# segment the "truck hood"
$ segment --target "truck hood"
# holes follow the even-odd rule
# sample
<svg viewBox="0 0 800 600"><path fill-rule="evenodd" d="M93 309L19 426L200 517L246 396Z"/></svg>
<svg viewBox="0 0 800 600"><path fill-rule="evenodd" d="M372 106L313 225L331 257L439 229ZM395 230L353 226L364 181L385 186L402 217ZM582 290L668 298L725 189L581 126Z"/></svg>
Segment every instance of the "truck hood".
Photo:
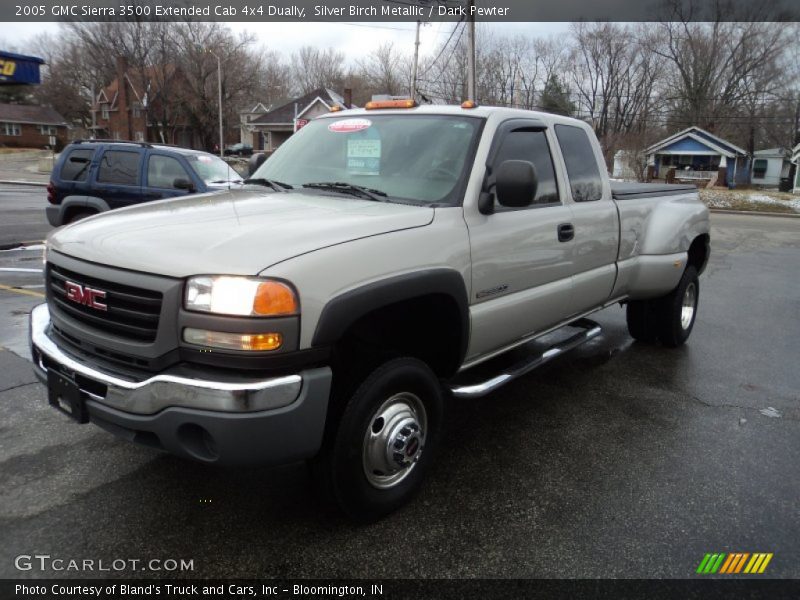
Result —
<svg viewBox="0 0 800 600"><path fill-rule="evenodd" d="M268 266L311 251L361 238L428 225L435 214L432 208L369 201L337 195L263 192L250 189L228 191L148 203L97 215L55 231L48 238L49 248L72 257L124 269L176 277L204 274L256 275Z"/></svg>

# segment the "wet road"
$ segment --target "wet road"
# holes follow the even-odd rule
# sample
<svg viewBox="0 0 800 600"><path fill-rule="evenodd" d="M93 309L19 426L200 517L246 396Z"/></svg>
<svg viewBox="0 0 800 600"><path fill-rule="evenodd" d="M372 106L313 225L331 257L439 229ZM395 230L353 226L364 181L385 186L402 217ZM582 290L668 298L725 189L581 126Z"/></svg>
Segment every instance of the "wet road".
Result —
<svg viewBox="0 0 800 600"><path fill-rule="evenodd" d="M47 221L45 214L45 208L47 204L45 188L41 186L0 184L0 248L6 248L21 242L41 240L52 228Z"/></svg>
<svg viewBox="0 0 800 600"><path fill-rule="evenodd" d="M0 577L42 577L40 571L17 572L12 558L36 552L67 558L193 558L193 576L324 577L691 577L706 552L774 552L768 575L800 578L800 342L797 318L800 311L800 219L713 215L711 265L702 277L699 317L689 343L676 351L635 343L627 336L622 309L610 308L596 315L605 332L596 340L480 401L461 401L450 414L444 444L426 487L410 505L376 525L355 526L316 503L303 467L224 470L193 464L122 442L93 426L76 426L47 407L44 387L34 383L27 360L9 351L0 351L0 550ZM0 272L0 344L24 355L24 314L38 301L36 288L6 288L37 284L36 274ZM30 264L31 250L0 255L2 266Z"/></svg>

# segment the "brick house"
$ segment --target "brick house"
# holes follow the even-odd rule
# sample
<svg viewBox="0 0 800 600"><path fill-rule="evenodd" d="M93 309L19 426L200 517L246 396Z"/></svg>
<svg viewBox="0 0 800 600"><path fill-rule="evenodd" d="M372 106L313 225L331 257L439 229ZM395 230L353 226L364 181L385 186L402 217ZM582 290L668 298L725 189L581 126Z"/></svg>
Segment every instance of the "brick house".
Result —
<svg viewBox="0 0 800 600"><path fill-rule="evenodd" d="M186 147L195 147L196 140L191 131L184 123L180 110L180 95L182 91L182 73L173 65L150 66L143 69L130 69L125 57L116 57L116 78L97 94L92 110L94 114L93 136L101 138L175 144Z"/></svg>
<svg viewBox="0 0 800 600"><path fill-rule="evenodd" d="M44 148L51 146L51 135L56 138L56 148L60 149L67 142L68 134L68 125L65 119L56 111L49 107L29 105L7 104L0 104L0 145L10 147Z"/></svg>

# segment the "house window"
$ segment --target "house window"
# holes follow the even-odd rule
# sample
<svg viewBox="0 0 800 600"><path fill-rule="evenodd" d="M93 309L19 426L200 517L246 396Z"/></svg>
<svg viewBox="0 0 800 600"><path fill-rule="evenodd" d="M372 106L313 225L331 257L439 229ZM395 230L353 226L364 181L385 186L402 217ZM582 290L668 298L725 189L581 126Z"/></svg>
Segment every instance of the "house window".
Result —
<svg viewBox="0 0 800 600"><path fill-rule="evenodd" d="M108 105L104 104L103 104L101 108L101 118L107 121L110 117Z"/></svg>
<svg viewBox="0 0 800 600"><path fill-rule="evenodd" d="M21 136L21 128L20 124L16 123L2 123L0 126L0 131L3 135L10 136Z"/></svg>
<svg viewBox="0 0 800 600"><path fill-rule="evenodd" d="M113 139L116 140L121 140L121 136L119 132L118 131L114 131L113 134Z"/></svg>
<svg viewBox="0 0 800 600"><path fill-rule="evenodd" d="M768 165L768 161L765 159L756 159L753 164L753 178L763 179L766 174Z"/></svg>
<svg viewBox="0 0 800 600"><path fill-rule="evenodd" d="M132 112L134 118L140 118L141 116L141 106L137 103L138 104L134 104Z"/></svg>
<svg viewBox="0 0 800 600"><path fill-rule="evenodd" d="M53 135L57 135L57 129L55 126L47 125L41 125L39 129L40 129L41 136L42 135L50 136Z"/></svg>
<svg viewBox="0 0 800 600"><path fill-rule="evenodd" d="M144 136L143 132L139 131L136 131L134 137L135 141L140 142L144 142Z"/></svg>

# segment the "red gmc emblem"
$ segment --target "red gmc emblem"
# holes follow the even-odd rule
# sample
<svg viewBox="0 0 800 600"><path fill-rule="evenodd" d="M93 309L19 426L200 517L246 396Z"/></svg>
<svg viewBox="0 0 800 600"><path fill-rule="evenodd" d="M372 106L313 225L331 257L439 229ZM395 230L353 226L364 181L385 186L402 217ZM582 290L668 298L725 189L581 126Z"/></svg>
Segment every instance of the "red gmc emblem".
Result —
<svg viewBox="0 0 800 600"><path fill-rule="evenodd" d="M107 296L105 291L95 289L69 281L65 281L65 287L68 300L98 310L107 311L107 305L98 301L103 299Z"/></svg>

